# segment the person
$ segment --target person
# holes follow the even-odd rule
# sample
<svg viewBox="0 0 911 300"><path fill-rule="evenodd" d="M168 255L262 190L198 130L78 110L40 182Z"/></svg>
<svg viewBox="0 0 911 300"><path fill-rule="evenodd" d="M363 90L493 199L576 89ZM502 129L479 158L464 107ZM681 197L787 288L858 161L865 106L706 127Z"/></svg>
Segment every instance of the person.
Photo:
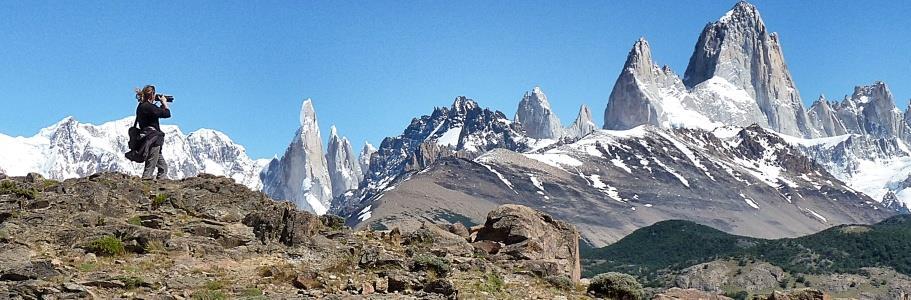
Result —
<svg viewBox="0 0 911 300"><path fill-rule="evenodd" d="M141 132L141 136L147 136L156 134L160 137L156 143L154 143L149 151L144 163L144 170L142 175L142 179L152 179L153 174L157 169L157 175L154 179L162 179L166 178L167 164L162 154L164 135L160 128L159 119L170 118L171 114L168 103L164 97L156 94L155 86L151 85L147 85L143 88L136 91L136 97L139 103L136 110L136 122ZM157 101L161 103L159 107L153 103Z"/></svg>

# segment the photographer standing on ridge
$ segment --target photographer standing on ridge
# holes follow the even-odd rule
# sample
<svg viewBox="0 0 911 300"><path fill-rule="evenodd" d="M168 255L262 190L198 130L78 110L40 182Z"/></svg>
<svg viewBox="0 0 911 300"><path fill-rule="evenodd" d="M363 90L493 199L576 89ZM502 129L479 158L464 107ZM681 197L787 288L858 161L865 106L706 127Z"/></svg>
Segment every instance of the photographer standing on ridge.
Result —
<svg viewBox="0 0 911 300"><path fill-rule="evenodd" d="M142 140L153 137L158 138L149 146L151 146L146 154L142 179L152 179L153 172L157 169L157 175L154 179L159 179L166 178L167 166L165 160L162 156L162 148L164 140L164 133L160 130L159 118L171 118L168 102L172 101L173 97L156 94L155 86L151 85L146 85L142 90L136 90L136 97L139 103L136 112L136 123L141 131L140 135ZM160 107L154 104L155 101L161 102Z"/></svg>

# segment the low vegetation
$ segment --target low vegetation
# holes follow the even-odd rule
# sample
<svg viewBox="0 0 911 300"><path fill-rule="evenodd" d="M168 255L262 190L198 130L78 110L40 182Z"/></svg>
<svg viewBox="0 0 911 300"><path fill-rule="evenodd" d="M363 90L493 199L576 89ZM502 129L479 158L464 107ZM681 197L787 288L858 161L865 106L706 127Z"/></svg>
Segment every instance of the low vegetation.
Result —
<svg viewBox="0 0 911 300"><path fill-rule="evenodd" d="M596 296L610 299L623 300L638 300L644 298L644 293L642 285L631 275L613 272L603 274L599 274L592 279L587 291Z"/></svg>
<svg viewBox="0 0 911 300"><path fill-rule="evenodd" d="M90 252L103 256L116 256L125 254L125 248L123 243L120 239L113 236L105 236L94 240L84 247L85 249Z"/></svg>

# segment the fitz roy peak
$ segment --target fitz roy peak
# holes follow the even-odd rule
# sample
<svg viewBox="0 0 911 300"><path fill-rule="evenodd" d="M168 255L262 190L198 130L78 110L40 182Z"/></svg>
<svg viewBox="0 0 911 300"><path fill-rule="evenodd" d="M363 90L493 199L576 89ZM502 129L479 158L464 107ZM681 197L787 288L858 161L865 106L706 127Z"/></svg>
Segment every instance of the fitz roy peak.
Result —
<svg viewBox="0 0 911 300"><path fill-rule="evenodd" d="M562 137L563 129L559 119L552 111L550 105L546 96L540 87L535 87L532 91L526 92L519 104L515 117L515 121L520 124L525 131L527 136L536 139L558 139Z"/></svg>
<svg viewBox="0 0 911 300"><path fill-rule="evenodd" d="M355 156L353 152L352 147L348 139L344 137L339 137L336 127L333 125L330 131L330 136L326 156L327 163L332 186L332 193L333 197L337 197L348 191L357 189L359 183L363 177L359 161Z"/></svg>
<svg viewBox="0 0 911 300"><path fill-rule="evenodd" d="M273 159L260 175L263 183L263 190L266 194L275 199L292 201L299 207L320 215L326 213L332 200L332 186L317 119L311 100L307 99L303 103L300 115L300 126L293 139L282 157Z"/></svg>
<svg viewBox="0 0 911 300"><path fill-rule="evenodd" d="M806 137L811 137L815 134L808 125L805 110L795 84L785 63L778 35L774 33L768 33L765 25L756 7L742 0L719 20L706 26L699 38L684 75L684 84L690 89L706 91L700 96L708 103L725 103L748 100L736 95L746 93L753 103L740 103L745 111L739 113L752 118L743 121L757 124L788 135ZM718 120L719 114L730 113L721 110L706 115L714 120ZM749 124L735 124L724 122L730 125L744 126ZM757 118L757 109L762 117Z"/></svg>

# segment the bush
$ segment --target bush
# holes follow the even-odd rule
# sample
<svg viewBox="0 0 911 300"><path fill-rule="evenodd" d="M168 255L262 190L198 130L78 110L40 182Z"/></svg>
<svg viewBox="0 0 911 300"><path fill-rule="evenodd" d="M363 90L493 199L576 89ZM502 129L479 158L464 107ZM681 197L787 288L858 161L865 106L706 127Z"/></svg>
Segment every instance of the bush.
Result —
<svg viewBox="0 0 911 300"><path fill-rule="evenodd" d="M633 276L626 274L612 272L596 275L592 280L588 288L588 292L596 296L620 300L637 300L645 298L643 288L636 280Z"/></svg>
<svg viewBox="0 0 911 300"><path fill-rule="evenodd" d="M451 270L451 268L448 262L441 258L433 255L425 254L418 254L413 257L412 271L432 271L437 275L443 277L447 276Z"/></svg>
<svg viewBox="0 0 911 300"><path fill-rule="evenodd" d="M575 284L573 282L569 277L562 275L556 275L552 276L548 276L544 278L548 283L557 288L561 290L571 290L575 288Z"/></svg>
<svg viewBox="0 0 911 300"><path fill-rule="evenodd" d="M14 182L10 180L5 180L0 183L0 195L5 194L11 194L19 197L23 197L30 200L37 199L38 193L35 189L29 188L24 188L20 187Z"/></svg>
<svg viewBox="0 0 911 300"><path fill-rule="evenodd" d="M119 239L113 236L104 236L89 243L85 249L96 254L104 256L112 256L121 255L125 253L124 243Z"/></svg>

